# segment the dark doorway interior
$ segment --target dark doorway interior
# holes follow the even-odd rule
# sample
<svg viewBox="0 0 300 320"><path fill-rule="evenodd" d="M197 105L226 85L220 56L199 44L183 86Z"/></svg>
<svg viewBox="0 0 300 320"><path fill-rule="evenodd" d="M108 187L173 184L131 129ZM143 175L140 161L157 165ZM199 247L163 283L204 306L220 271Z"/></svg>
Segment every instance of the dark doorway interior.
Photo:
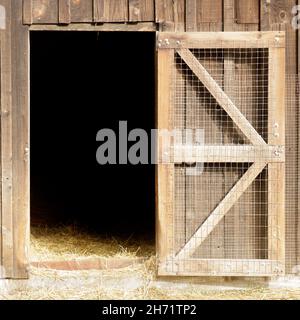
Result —
<svg viewBox="0 0 300 320"><path fill-rule="evenodd" d="M100 166L95 160L96 150L99 146L99 142L95 142L96 133L103 128L111 128L117 131L120 120L128 120L128 129L143 128L149 132L155 125L155 81L154 77L155 65L154 53L155 33L122 33L114 32L108 33L86 32L43 32L31 32L31 216L32 224L57 225L75 223L104 234L137 234L146 233L154 235L155 205L155 170L153 165L112 165Z"/></svg>

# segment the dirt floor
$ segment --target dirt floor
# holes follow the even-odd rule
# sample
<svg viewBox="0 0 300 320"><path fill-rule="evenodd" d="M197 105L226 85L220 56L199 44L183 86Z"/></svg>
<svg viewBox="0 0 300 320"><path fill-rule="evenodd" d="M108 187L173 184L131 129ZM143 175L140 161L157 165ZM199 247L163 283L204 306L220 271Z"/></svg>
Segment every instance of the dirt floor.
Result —
<svg viewBox="0 0 300 320"><path fill-rule="evenodd" d="M200 279L186 279L174 281L170 279L157 279L155 275L155 265L154 244L148 240L141 240L101 237L81 232L74 227L65 227L52 229L44 228L33 228L32 233L32 253L31 257L32 261L40 261L94 257L124 257L133 259L140 256L145 257L144 261L121 269L112 269L77 271L61 271L32 267L30 269L30 279L18 281L6 280L0 281L0 299L51 299L156 299L193 299L200 300L213 299L217 300L226 299L244 300L249 299L261 300L266 299L300 299L300 286L296 287L293 282L286 282L279 289L277 281L272 285L256 281L250 281L241 283L237 281L217 280L213 279L208 283Z"/></svg>

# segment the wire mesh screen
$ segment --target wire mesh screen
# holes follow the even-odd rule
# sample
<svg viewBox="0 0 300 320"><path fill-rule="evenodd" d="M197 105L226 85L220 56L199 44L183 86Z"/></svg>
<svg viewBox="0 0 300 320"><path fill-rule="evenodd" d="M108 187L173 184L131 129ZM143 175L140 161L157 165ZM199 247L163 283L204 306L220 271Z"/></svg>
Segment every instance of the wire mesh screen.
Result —
<svg viewBox="0 0 300 320"><path fill-rule="evenodd" d="M300 161L299 157L300 137L299 127L300 113L299 115L300 101L300 80L299 75L293 74L295 75L287 75L286 80L286 273L300 275L300 233L299 194L300 190L299 173L299 165Z"/></svg>
<svg viewBox="0 0 300 320"><path fill-rule="evenodd" d="M268 132L267 115L268 111L267 107L268 101L268 49L193 49L192 52L197 59L209 73L217 84L226 92L234 104L238 105L240 110L252 124L259 134L266 140ZM249 144L249 140L244 136L235 124L214 98L206 87L193 72L177 53L175 59L175 73L174 77L175 83L175 100L174 104L175 112L175 116L174 123L175 127L196 128L203 128L205 131L205 143L210 144Z"/></svg>
<svg viewBox="0 0 300 320"><path fill-rule="evenodd" d="M182 145L191 152L189 156L176 162L174 171L173 218L173 231L172 235L173 251L167 264L170 270L179 273L184 272L193 273L195 266L191 261L198 261L198 270L204 274L230 274L255 273L255 270L262 273L283 273L282 269L278 266L276 253L279 249L281 240L277 229L278 223L278 211L284 203L278 194L282 180L282 175L271 172L268 168L268 162L284 163L282 146L268 146L270 135L274 134L278 125L274 124L274 132L269 123L270 108L272 104L269 86L270 70L269 48L250 48L216 49L182 49L175 51L172 79L172 94L173 114L171 127L182 130ZM202 141L194 139L198 129L202 130ZM192 132L192 139L187 137L187 131ZM271 263L259 263L260 260Z"/></svg>

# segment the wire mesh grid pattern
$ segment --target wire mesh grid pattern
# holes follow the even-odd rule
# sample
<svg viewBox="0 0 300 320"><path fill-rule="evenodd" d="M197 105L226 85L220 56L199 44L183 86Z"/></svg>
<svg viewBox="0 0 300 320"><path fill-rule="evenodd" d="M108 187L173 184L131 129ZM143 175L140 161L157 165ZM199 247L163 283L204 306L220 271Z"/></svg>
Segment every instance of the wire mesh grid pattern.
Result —
<svg viewBox="0 0 300 320"><path fill-rule="evenodd" d="M221 87L246 118L248 119L259 134L266 140L268 132L267 118L268 92L268 68L269 64L268 53L268 49L195 49L191 51L195 57L209 73L214 80L209 80L213 86L215 82ZM223 144L250 144L249 139L246 138L223 108L219 104L206 87L193 72L189 66L182 59L177 52L175 55L175 70L177 71L174 76L175 83L174 94L174 112L175 116L174 123L175 127L182 127L194 129L201 128L205 130L205 143L218 145ZM186 99L184 105L182 98Z"/></svg>
<svg viewBox="0 0 300 320"><path fill-rule="evenodd" d="M299 227L300 229L299 200L300 185L299 178L299 166L300 162L299 155L299 150L300 144L299 137L300 113L299 115L300 101L300 76L295 74L286 75L286 273L291 274L300 275L300 248Z"/></svg>
<svg viewBox="0 0 300 320"><path fill-rule="evenodd" d="M273 146L270 138L277 135L277 122L270 128L270 109L272 105L269 78L273 76L269 67L272 63L268 48L235 48L231 49L219 48L205 49L185 49L175 50L171 89L172 95L173 114L171 127L176 129L203 130L203 141L190 140L184 130L182 138L183 151L190 151L189 156L181 157L174 165L173 220L171 241L173 250L166 264L169 271L178 274L229 275L282 274L284 269L278 263L277 253L282 240L278 231L278 211L283 205L282 199L278 194L284 184L280 173L269 172L268 167L271 162L284 164L284 146Z"/></svg>

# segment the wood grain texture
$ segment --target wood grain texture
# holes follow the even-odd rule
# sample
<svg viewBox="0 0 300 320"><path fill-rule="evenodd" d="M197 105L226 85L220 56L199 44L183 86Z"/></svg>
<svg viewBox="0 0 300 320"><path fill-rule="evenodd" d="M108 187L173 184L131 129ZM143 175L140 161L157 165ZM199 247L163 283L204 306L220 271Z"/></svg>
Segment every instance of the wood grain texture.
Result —
<svg viewBox="0 0 300 320"><path fill-rule="evenodd" d="M298 126L298 120L295 116L299 110L299 106L292 101L296 99L290 98L286 106L287 110L286 117L286 170L286 248L286 274L291 273L296 265L299 264L298 259L300 259L297 251L299 247L297 244L298 239L296 235L300 233L299 222L299 187L299 169L298 164L299 154L299 150L294 141L299 131ZM291 26L292 15L291 11L293 6L297 4L297 0L261 0L261 30L281 30L286 32L286 75L296 75L298 62L297 45L297 33ZM287 89L291 98L297 95L296 87Z"/></svg>
<svg viewBox="0 0 300 320"><path fill-rule="evenodd" d="M157 222L156 227L157 241L158 267L163 264L167 263L168 261L172 262L173 238L174 240L173 225L173 205L174 183L174 165L160 163L157 167ZM157 129L162 130L168 130L172 129L171 125L171 121L173 114L171 99L170 85L172 80L171 75L174 56L174 50L170 49L168 50L158 50L157 57L157 100ZM160 157L163 151L160 144L158 144L158 156Z"/></svg>
<svg viewBox="0 0 300 320"><path fill-rule="evenodd" d="M23 0L23 23L29 25L31 25L33 23L32 14L32 0Z"/></svg>
<svg viewBox="0 0 300 320"><path fill-rule="evenodd" d="M264 261L257 259L227 259L228 265L232 266L226 270L222 273L225 277L229 277L233 274L238 277L268 277L273 275L278 276L283 274L282 264L277 261ZM172 275L175 276L198 276L215 277L220 274L215 270L219 270L223 269L223 261L219 259L188 259L184 261L178 261L178 264ZM164 275L170 275L165 273ZM160 272L163 273L163 270Z"/></svg>
<svg viewBox="0 0 300 320"><path fill-rule="evenodd" d="M236 19L235 19L238 24L254 24L258 25L259 23L259 16L260 0L235 0L235 9Z"/></svg>
<svg viewBox="0 0 300 320"><path fill-rule="evenodd" d="M13 238L14 278L28 278L28 273L27 269L29 258L29 238L30 204L29 183L30 179L29 174L29 31L28 26L22 26L22 2L17 0L12 0L12 13L14 18L12 21L12 48L18 48L12 51L12 167L13 171L12 186L13 230Z"/></svg>
<svg viewBox="0 0 300 320"><path fill-rule="evenodd" d="M269 259L273 260L277 260L284 264L285 262L285 164L275 164L273 163L268 165L268 237ZM269 49L269 89L268 124L268 143L272 145L285 145L285 60L285 48Z"/></svg>
<svg viewBox="0 0 300 320"><path fill-rule="evenodd" d="M155 18L157 23L159 23L160 27L160 31L174 31L174 13L173 0L155 0Z"/></svg>
<svg viewBox="0 0 300 320"><path fill-rule="evenodd" d="M74 24L75 23L93 22L93 4L94 0L71 0L71 20Z"/></svg>
<svg viewBox="0 0 300 320"><path fill-rule="evenodd" d="M185 31L185 0L178 0L174 1L174 31L176 32Z"/></svg>
<svg viewBox="0 0 300 320"><path fill-rule="evenodd" d="M69 24L71 21L71 5L70 0L59 0L59 23L64 24Z"/></svg>
<svg viewBox="0 0 300 320"><path fill-rule="evenodd" d="M129 2L129 21L135 22L140 21L146 22L149 21L154 21L154 0L128 0Z"/></svg>
<svg viewBox="0 0 300 320"><path fill-rule="evenodd" d="M57 24L58 22L58 1L56 0L32 0L32 15L33 23L53 23Z"/></svg>
<svg viewBox="0 0 300 320"><path fill-rule="evenodd" d="M186 31L221 31L222 29L223 11L222 0L186 0Z"/></svg>
<svg viewBox="0 0 300 320"><path fill-rule="evenodd" d="M285 47L285 33L280 31L276 32L268 31L269 32L247 31L237 31L233 32L211 32L160 32L157 39L162 41L160 48L207 48L209 49L214 48L231 49L235 47L247 49L248 48L257 48L280 47ZM277 39L275 42L275 36Z"/></svg>
<svg viewBox="0 0 300 320"><path fill-rule="evenodd" d="M1 116L1 179L2 183L1 188L1 217L2 259L2 263L2 278L12 278L14 275L13 234L14 236L13 213L13 170L12 155L13 151L12 128L12 56L12 47L11 38L12 34L10 24L11 24L12 14L11 1L7 0L1 0L0 5L4 6L6 10L6 29L0 32L1 42L0 40L1 60Z"/></svg>
<svg viewBox="0 0 300 320"><path fill-rule="evenodd" d="M94 21L97 22L127 22L128 20L128 0L94 0Z"/></svg>
<svg viewBox="0 0 300 320"><path fill-rule="evenodd" d="M136 266L142 263L147 259L140 257L135 258L92 258L78 259L58 261L35 261L30 263L30 266L37 268L60 270L72 271L81 270L105 270L118 269Z"/></svg>
<svg viewBox="0 0 300 320"><path fill-rule="evenodd" d="M254 163L258 158L261 161L268 163L280 163L285 162L285 154L283 146L259 146L247 145L235 146L213 145L194 146L174 145L174 163L197 163L195 162L203 163ZM277 152L281 152L279 156L275 156Z"/></svg>
<svg viewBox="0 0 300 320"><path fill-rule="evenodd" d="M156 32L156 24L149 22L138 22L133 24L113 23L103 23L94 25L87 23L72 23L68 25L58 25L54 24L50 25L38 24L32 25L29 27L30 31L85 31L108 32L106 31L115 32Z"/></svg>

